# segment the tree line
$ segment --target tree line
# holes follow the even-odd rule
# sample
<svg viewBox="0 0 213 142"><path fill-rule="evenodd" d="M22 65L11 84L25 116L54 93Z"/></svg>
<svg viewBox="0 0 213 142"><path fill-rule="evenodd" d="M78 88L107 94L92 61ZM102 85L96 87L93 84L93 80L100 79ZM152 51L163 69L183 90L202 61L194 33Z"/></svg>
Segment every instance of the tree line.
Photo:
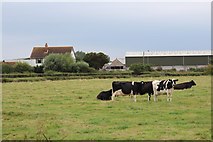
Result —
<svg viewBox="0 0 213 142"><path fill-rule="evenodd" d="M94 52L86 53L82 51L78 51L75 53L76 59L72 58L69 53L65 54L50 54L44 58L44 62L43 65L33 67L26 63L22 62L18 62L14 65L6 64L3 63L1 67L2 73L11 73L15 72L19 73L28 72L42 73L50 71L61 72L81 73L87 73L94 72L99 69L103 67L103 65L109 62L110 60L109 56L101 52L98 53Z"/></svg>
<svg viewBox="0 0 213 142"><path fill-rule="evenodd" d="M49 73L53 72L57 72L78 73L92 73L96 72L104 66L104 64L109 63L110 59L109 56L101 52L98 53L94 52L86 53L82 51L77 51L75 54L76 58L75 59L70 56L70 54L49 54L49 55L45 57L44 62L42 66L37 66L33 67L26 63L22 62L18 62L14 65L6 64L3 63L0 67L0 71L1 70L3 74L6 73L20 73L31 72L40 73L49 72ZM129 69L133 74L138 75L142 74L145 72L160 71L168 72L166 71L172 72L176 72L176 70L174 69L168 70L164 70L163 71L161 67L159 67L155 70L152 69L150 64L137 63L130 65ZM208 74L213 74L213 63L212 59L210 63L207 67L194 69L195 68L191 68L187 71L196 72L205 72Z"/></svg>

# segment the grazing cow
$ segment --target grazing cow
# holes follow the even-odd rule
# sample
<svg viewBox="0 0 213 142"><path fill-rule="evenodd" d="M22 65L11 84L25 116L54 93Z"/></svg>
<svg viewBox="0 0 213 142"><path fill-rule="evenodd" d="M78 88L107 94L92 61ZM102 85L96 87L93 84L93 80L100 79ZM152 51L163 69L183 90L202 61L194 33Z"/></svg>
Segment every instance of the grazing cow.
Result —
<svg viewBox="0 0 213 142"><path fill-rule="evenodd" d="M167 95L167 101L171 101L172 99L172 95L174 88L174 86L178 80L170 79L166 80L156 80L152 82L154 95L154 101L157 101L157 95L164 94L166 93Z"/></svg>
<svg viewBox="0 0 213 142"><path fill-rule="evenodd" d="M136 103L136 94L137 96L140 92L141 91L143 82L125 82L113 81L112 84L112 88L113 92L112 96L112 100L114 100L114 97L119 96L121 96L130 95L132 99L132 96L134 96L134 100Z"/></svg>
<svg viewBox="0 0 213 142"><path fill-rule="evenodd" d="M174 85L174 90L181 90L191 88L191 87L196 85L196 84L192 79L190 82L186 82Z"/></svg>
<svg viewBox="0 0 213 142"><path fill-rule="evenodd" d="M142 82L142 87L140 93L140 95L144 95L144 94L148 93L148 100L149 102L151 98L151 94L152 96L154 94L153 89L152 81L147 81L149 82Z"/></svg>
<svg viewBox="0 0 213 142"><path fill-rule="evenodd" d="M111 100L112 93L112 89L111 89L107 91L103 91L101 92L97 95L97 99L104 100Z"/></svg>

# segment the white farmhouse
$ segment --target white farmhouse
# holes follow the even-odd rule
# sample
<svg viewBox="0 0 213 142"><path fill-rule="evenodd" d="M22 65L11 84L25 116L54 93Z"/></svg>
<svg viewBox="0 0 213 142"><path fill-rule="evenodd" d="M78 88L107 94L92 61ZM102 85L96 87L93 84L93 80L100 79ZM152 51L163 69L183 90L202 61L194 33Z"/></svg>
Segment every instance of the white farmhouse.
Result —
<svg viewBox="0 0 213 142"><path fill-rule="evenodd" d="M37 66L37 65L39 66L43 64L44 60L45 57L50 54L62 54L69 53L71 57L73 57L75 61L75 55L74 48L71 46L48 46L47 42L45 45L46 46L38 46L34 47L31 53L31 55L28 61L27 62L32 66ZM25 61L26 63L26 60Z"/></svg>

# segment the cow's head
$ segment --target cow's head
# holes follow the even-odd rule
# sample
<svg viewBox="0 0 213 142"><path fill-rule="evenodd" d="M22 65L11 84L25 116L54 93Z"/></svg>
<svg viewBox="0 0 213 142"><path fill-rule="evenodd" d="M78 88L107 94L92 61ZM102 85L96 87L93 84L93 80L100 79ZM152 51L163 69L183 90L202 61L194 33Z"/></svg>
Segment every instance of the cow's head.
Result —
<svg viewBox="0 0 213 142"><path fill-rule="evenodd" d="M197 84L192 80L189 82L193 85L192 86Z"/></svg>
<svg viewBox="0 0 213 142"><path fill-rule="evenodd" d="M172 79L173 83L173 87L175 85L178 80L179 79Z"/></svg>
<svg viewBox="0 0 213 142"><path fill-rule="evenodd" d="M173 88L176 83L178 80L179 79L168 79L166 83L166 88L169 89Z"/></svg>

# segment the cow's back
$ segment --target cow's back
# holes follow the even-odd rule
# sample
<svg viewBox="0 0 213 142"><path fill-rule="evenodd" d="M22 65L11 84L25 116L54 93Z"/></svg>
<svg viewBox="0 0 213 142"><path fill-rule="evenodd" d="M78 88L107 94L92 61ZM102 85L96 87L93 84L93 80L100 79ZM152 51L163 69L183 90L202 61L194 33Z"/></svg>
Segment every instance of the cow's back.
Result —
<svg viewBox="0 0 213 142"><path fill-rule="evenodd" d="M111 89L107 91L102 91L97 95L97 99L104 100L111 100L112 93L112 89Z"/></svg>
<svg viewBox="0 0 213 142"><path fill-rule="evenodd" d="M143 82L142 88L140 92L141 96L142 95L147 93L152 94L154 93L153 90L153 86L152 81L147 81L149 82Z"/></svg>

